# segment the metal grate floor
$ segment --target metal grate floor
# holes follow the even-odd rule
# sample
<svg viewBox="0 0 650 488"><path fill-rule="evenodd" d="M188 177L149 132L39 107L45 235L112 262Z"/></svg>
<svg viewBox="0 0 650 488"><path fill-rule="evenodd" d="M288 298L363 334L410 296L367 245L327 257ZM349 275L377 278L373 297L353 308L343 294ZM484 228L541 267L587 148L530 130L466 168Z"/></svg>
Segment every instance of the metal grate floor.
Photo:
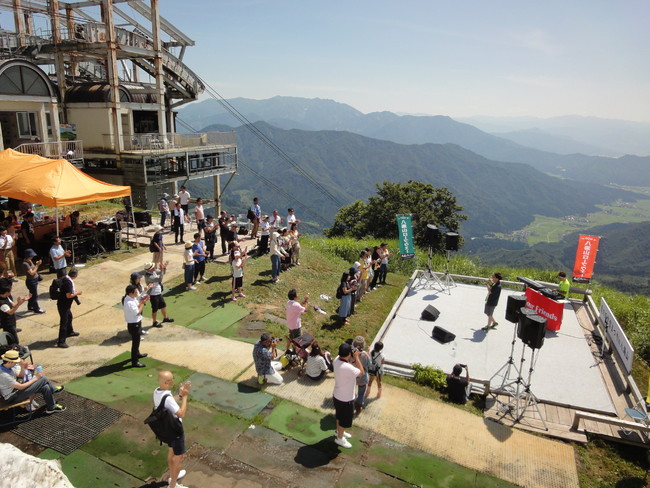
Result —
<svg viewBox="0 0 650 488"><path fill-rule="evenodd" d="M33 418L29 421L16 425L12 430L15 434L45 447L51 448L63 454L69 454L91 440L101 432L119 419L122 413L88 399L64 391L56 396L56 401L66 407L66 411L49 415L46 414L44 405L35 412ZM42 400L38 395L36 400L42 404Z"/></svg>

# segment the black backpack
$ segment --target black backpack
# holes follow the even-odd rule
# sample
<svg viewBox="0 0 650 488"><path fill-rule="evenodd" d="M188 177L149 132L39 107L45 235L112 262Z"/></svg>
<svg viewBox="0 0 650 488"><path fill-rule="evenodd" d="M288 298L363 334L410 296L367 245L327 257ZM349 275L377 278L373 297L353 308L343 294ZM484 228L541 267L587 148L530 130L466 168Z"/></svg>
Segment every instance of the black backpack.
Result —
<svg viewBox="0 0 650 488"><path fill-rule="evenodd" d="M343 296L342 285L341 285L337 288L336 293L336 297L337 299L341 299Z"/></svg>
<svg viewBox="0 0 650 488"><path fill-rule="evenodd" d="M171 443L180 437L183 433L183 426L181 421L165 407L166 399L172 395L166 394L162 399L158 407L154 408L151 413L143 422L149 426L161 443Z"/></svg>
<svg viewBox="0 0 650 488"><path fill-rule="evenodd" d="M53 280L49 288L49 296L51 300L58 300L62 295L61 289L62 283L62 279L64 278L58 278Z"/></svg>

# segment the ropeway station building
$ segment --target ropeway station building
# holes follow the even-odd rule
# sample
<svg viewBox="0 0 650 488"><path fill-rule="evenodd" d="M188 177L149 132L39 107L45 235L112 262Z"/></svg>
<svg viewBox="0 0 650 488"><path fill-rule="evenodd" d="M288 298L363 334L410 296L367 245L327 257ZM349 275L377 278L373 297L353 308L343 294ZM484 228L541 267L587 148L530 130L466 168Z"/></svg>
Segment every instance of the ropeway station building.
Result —
<svg viewBox="0 0 650 488"><path fill-rule="evenodd" d="M51 0L2 0L0 4L3 22L0 31L0 130L2 134L2 147L53 158L64 158L97 179L114 184L131 186L135 206L152 208L163 192L172 193L187 180L210 177L214 179L215 201L219 201L220 175L233 175L237 169L237 146L234 132L182 133L177 131L176 108L197 98L205 89L204 82L182 61L186 50L195 42L159 14L159 0L142 1L104 0L67 1Z"/></svg>

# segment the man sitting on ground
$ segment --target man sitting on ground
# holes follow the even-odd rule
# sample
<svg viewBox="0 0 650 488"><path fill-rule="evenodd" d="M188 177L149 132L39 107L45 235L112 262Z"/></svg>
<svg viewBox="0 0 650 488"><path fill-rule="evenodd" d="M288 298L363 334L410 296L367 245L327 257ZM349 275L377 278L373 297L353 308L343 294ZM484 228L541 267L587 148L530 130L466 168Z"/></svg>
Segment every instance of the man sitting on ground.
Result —
<svg viewBox="0 0 650 488"><path fill-rule="evenodd" d="M468 400L470 389L470 378L467 365L457 364L453 367L452 374L447 376L447 386L449 398L452 402L460 404L465 404ZM462 371L464 367L466 373L465 378L460 377Z"/></svg>
<svg viewBox="0 0 650 488"><path fill-rule="evenodd" d="M10 350L1 356L2 364L0 367L0 393L4 399L10 404L16 404L28 399L30 400L30 408L33 409L40 407L34 400L34 396L39 393L43 395L44 400L46 404L46 413L49 414L65 411L65 407L54 402L53 394L63 390L64 386L54 386L44 375L42 371L35 372L33 378L27 381L20 382L18 378L24 378L24 374L27 366L25 362L21 360L18 351ZM20 367L20 371L16 373L17 365Z"/></svg>

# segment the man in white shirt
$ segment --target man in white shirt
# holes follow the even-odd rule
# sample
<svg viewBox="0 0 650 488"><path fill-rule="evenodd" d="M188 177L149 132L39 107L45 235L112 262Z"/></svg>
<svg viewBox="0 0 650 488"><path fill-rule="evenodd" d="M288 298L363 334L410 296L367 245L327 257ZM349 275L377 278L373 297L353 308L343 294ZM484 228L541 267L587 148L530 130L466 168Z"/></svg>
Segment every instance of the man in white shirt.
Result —
<svg viewBox="0 0 650 488"><path fill-rule="evenodd" d="M300 223L301 221L297 219L295 215L294 210L293 208L289 208L286 222L286 226L290 228L292 223Z"/></svg>
<svg viewBox="0 0 650 488"><path fill-rule="evenodd" d="M189 209L190 193L186 190L185 186L181 186L181 188L178 194L180 203L185 215L189 215Z"/></svg>
<svg viewBox="0 0 650 488"><path fill-rule="evenodd" d="M17 274L13 252L14 240L8 233L7 228L3 226L0 226L0 260L4 261L6 265L6 270L12 272L13 274L12 278L14 282L18 280L14 278Z"/></svg>
<svg viewBox="0 0 650 488"><path fill-rule="evenodd" d="M355 348L353 353L351 344L343 343L339 348L339 354L334 361L334 372L335 384L333 393L333 397L336 415L336 421L337 431L335 435L335 443L340 446L346 448L353 447L348 440L353 436L344 430L351 427L354 411L354 404L356 384L356 378L364 374L364 369L359 357L360 351ZM349 362L351 356L353 357L356 367Z"/></svg>
<svg viewBox="0 0 650 488"><path fill-rule="evenodd" d="M282 220L280 216L279 215L277 210L273 210L272 216L269 218L270 230L271 232L279 230L282 224Z"/></svg>
<svg viewBox="0 0 650 488"><path fill-rule="evenodd" d="M56 270L57 278L63 278L66 274L67 262L66 258L72 255L70 250L65 251L61 245L61 238L57 236L52 239L52 246L50 249L50 255L53 264L53 268Z"/></svg>
<svg viewBox="0 0 650 488"><path fill-rule="evenodd" d="M139 350L141 334L142 311L150 295L144 294L140 297L138 289L135 285L129 285L126 287L125 296L123 303L125 320L127 324L128 331L132 338L131 357L132 367L141 368L147 366L138 360L147 356L147 354L141 354Z"/></svg>
<svg viewBox="0 0 650 488"><path fill-rule="evenodd" d="M167 397L165 401L165 409L169 410L173 415L182 421L186 414L187 410L187 399L191 388L191 384L188 380L180 386L179 392L179 396L181 400L181 406L179 406L171 392L174 382L173 374L169 371L161 371L158 376L158 381L159 387L155 389L153 395L154 406L156 409L164 397ZM179 438L168 444L169 448L167 457L169 474L168 484L169 488L187 488L176 481L185 476L186 471L181 468L186 450L185 445L185 437L183 433Z"/></svg>

